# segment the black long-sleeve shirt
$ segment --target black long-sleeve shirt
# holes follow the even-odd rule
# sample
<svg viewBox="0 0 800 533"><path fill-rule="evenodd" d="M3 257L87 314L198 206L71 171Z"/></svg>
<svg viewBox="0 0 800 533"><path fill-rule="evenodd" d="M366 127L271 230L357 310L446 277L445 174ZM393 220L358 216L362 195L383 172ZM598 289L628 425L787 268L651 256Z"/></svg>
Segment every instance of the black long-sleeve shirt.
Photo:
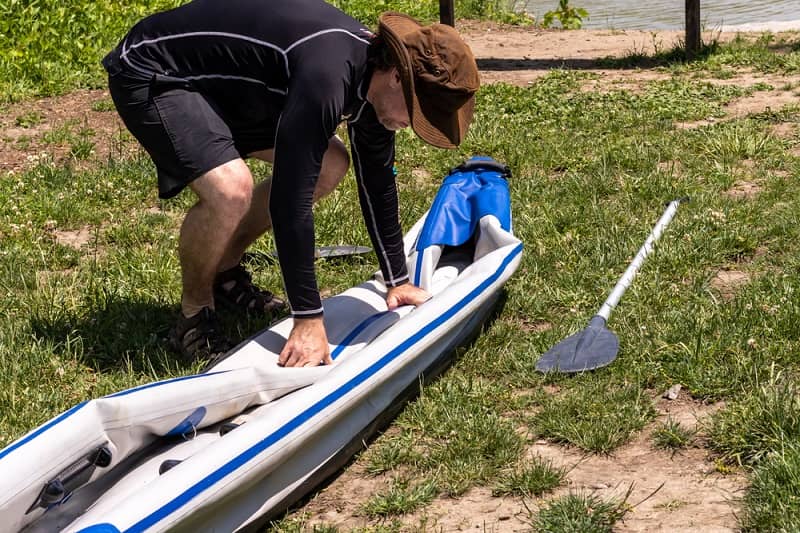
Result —
<svg viewBox="0 0 800 533"><path fill-rule="evenodd" d="M314 226L311 202L324 154L338 125L346 119L362 212L387 285L395 286L407 281L393 165L395 144L394 133L381 126L366 96L371 74L366 52L373 34L357 21L322 0L195 0L183 6L147 17L132 28L114 52L129 74L157 80L178 80L209 96L220 107L223 115L239 125L272 123L277 136L267 144L275 147L270 207L273 229L287 294L294 316L314 316L323 313L314 270Z"/></svg>

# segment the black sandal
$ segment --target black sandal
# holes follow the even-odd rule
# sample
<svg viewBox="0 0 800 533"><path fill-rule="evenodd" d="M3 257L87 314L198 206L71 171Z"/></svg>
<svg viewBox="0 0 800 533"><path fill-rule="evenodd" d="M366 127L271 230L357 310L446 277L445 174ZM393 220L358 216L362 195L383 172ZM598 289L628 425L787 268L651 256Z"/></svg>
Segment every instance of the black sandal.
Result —
<svg viewBox="0 0 800 533"><path fill-rule="evenodd" d="M214 293L215 303L220 304L231 310L248 313L258 316L266 316L271 315L283 309L285 305L284 301L276 297L273 293L259 288L253 284L251 274L240 264L233 268L217 274L214 284Z"/></svg>
<svg viewBox="0 0 800 533"><path fill-rule="evenodd" d="M168 340L170 347L182 356L186 362L202 361L207 363L205 367L211 366L223 358L226 353L232 348L232 343L220 332L216 314L212 309L205 307L196 315L186 318L181 312L177 323L170 332Z"/></svg>

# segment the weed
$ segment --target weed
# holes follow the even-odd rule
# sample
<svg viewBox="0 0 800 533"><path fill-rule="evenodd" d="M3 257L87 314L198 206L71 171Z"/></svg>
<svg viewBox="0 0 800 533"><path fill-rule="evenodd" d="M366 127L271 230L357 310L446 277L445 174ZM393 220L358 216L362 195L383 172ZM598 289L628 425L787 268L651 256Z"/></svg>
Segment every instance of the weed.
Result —
<svg viewBox="0 0 800 533"><path fill-rule="evenodd" d="M42 135L42 141L46 144L66 144L71 142L74 138L73 128L79 123L75 120L68 120L59 124Z"/></svg>
<svg viewBox="0 0 800 533"><path fill-rule="evenodd" d="M566 533L570 532L593 533L611 533L615 524L628 512L629 508L625 500L619 501L614 500L605 501L593 494L577 493L570 493L546 504L546 506L539 510L531 525L534 531L552 533Z"/></svg>
<svg viewBox="0 0 800 533"><path fill-rule="evenodd" d="M105 98L96 101L91 104L91 109L96 112L108 112L115 111L115 106L113 102L110 98Z"/></svg>
<svg viewBox="0 0 800 533"><path fill-rule="evenodd" d="M551 461L536 456L530 461L519 465L515 468L501 473L492 494L496 496L507 495L513 495L529 497L534 496L538 497L558 487L564 480L567 469L554 467Z"/></svg>
<svg viewBox="0 0 800 533"><path fill-rule="evenodd" d="M551 27L554 21L558 20L562 28L570 30L580 29L583 23L583 19L587 17L588 13L586 9L573 7L569 5L569 0L559 0L559 5L557 9L545 13L541 23L542 27L547 28Z"/></svg>
<svg viewBox="0 0 800 533"><path fill-rule="evenodd" d="M435 483L431 481L412 486L407 479L395 479L388 491L376 494L371 497L363 504L362 509L364 515L370 517L385 517L395 515L407 514L429 503L439 493Z"/></svg>
<svg viewBox="0 0 800 533"><path fill-rule="evenodd" d="M663 509L667 511L674 511L684 507L689 503L683 500L674 499L660 504L655 505L654 507L659 509Z"/></svg>
<svg viewBox="0 0 800 533"><path fill-rule="evenodd" d="M16 126L24 128L29 128L37 125L41 123L44 119L44 114L38 111L32 111L16 117L15 122Z"/></svg>
<svg viewBox="0 0 800 533"><path fill-rule="evenodd" d="M694 432L686 428L679 423L670 418L662 424L655 428L652 433L652 437L655 447L662 449L676 451L687 447L692 443L694 436Z"/></svg>

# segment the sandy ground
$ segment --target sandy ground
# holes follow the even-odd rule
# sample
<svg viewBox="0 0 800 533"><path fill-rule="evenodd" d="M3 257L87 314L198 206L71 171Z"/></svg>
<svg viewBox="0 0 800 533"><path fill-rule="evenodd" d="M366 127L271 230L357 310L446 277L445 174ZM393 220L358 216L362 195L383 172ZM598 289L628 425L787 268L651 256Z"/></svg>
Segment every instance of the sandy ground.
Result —
<svg viewBox="0 0 800 533"><path fill-rule="evenodd" d="M539 441L529 443L526 453L530 457L539 456L567 469L567 483L541 501L508 497L492 497L490 488L474 488L458 499L438 498L423 511L401 519L410 531L481 531L504 532L530 531L530 524L538 506L550 498L573 492L592 494L604 499L623 499L630 489L627 503L633 507L615 530L621 532L733 532L737 526L735 512L745 486L745 477L740 473L719 473L703 448L694 447L675 453L654 449L651 443L651 431L668 419L682 424L685 428L695 430L700 422L722 405L701 405L682 395L675 400L658 399L656 405L660 416L633 441L608 456L584 455L575 450ZM378 491L386 490L387 479L366 476L360 464L354 463L303 507L309 530L315 525L336 525L343 530L363 528L376 524L362 516L359 506Z"/></svg>
<svg viewBox="0 0 800 533"><path fill-rule="evenodd" d="M631 487L630 504L636 504L617 529L624 532L687 531L735 531L738 500L747 483L742 473L720 474L703 448L692 448L675 455L651 448L650 427L641 433L639 437L609 456L583 456L573 450L543 442L530 442L526 453L549 458L556 464L569 466L568 484L555 494L576 490L591 491L602 497L621 497ZM679 32L619 31L547 31L465 22L458 25L476 55L484 83L504 82L525 85L555 68L582 69L598 73L596 79L587 82L586 91L625 87L633 90L647 82L669 76L663 72L646 69L599 69L598 60L607 57L622 57L669 49L684 36ZM137 150L135 142L120 135L124 128L114 112L92 110L93 103L109 100L106 91L80 91L60 97L4 106L0 126L0 175L17 172L32 165L44 155L56 159L68 157L69 145L45 143L45 135L66 124L91 131L96 150L92 157L101 161L119 151ZM522 531L530 529L530 514L537 509L537 501L492 497L489 488L477 488L456 499L439 498L422 512L402 519L411 531ZM310 524L323 523L347 529L371 524L359 513L359 506L371 496L385 487L386 479L365 476L358 461L344 471L305 506ZM716 83L739 83L749 85L763 80L777 89L758 93L730 103L726 119L800 102L788 84L800 85L800 77L758 75L743 70L728 80L709 80ZM654 393L661 419L668 417L693 427L720 406L701 405L684 396L669 402ZM747 282L746 273L722 271L715 282L723 296ZM741 183L730 194L745 197L758 192L757 184ZM18 117L39 116L37 123L24 128ZM735 34L715 32L703 37L729 40ZM794 129L775 134L795 135ZM703 123L681 125L695 128Z"/></svg>

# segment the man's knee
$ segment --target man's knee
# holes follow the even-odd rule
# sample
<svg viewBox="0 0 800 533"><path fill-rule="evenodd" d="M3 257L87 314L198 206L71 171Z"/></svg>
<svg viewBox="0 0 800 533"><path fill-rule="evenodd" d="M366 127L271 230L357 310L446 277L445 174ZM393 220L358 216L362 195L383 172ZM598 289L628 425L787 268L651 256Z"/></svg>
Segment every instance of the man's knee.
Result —
<svg viewBox="0 0 800 533"><path fill-rule="evenodd" d="M315 194L315 199L320 198L332 192L341 181L347 172L350 164L350 157L342 141L336 136L330 139L328 148L323 158L322 166Z"/></svg>
<svg viewBox="0 0 800 533"><path fill-rule="evenodd" d="M247 165L241 159L231 161L213 169L192 182L191 187L202 203L206 204L209 208L231 214L240 213L244 215L251 203L253 192L253 180Z"/></svg>

